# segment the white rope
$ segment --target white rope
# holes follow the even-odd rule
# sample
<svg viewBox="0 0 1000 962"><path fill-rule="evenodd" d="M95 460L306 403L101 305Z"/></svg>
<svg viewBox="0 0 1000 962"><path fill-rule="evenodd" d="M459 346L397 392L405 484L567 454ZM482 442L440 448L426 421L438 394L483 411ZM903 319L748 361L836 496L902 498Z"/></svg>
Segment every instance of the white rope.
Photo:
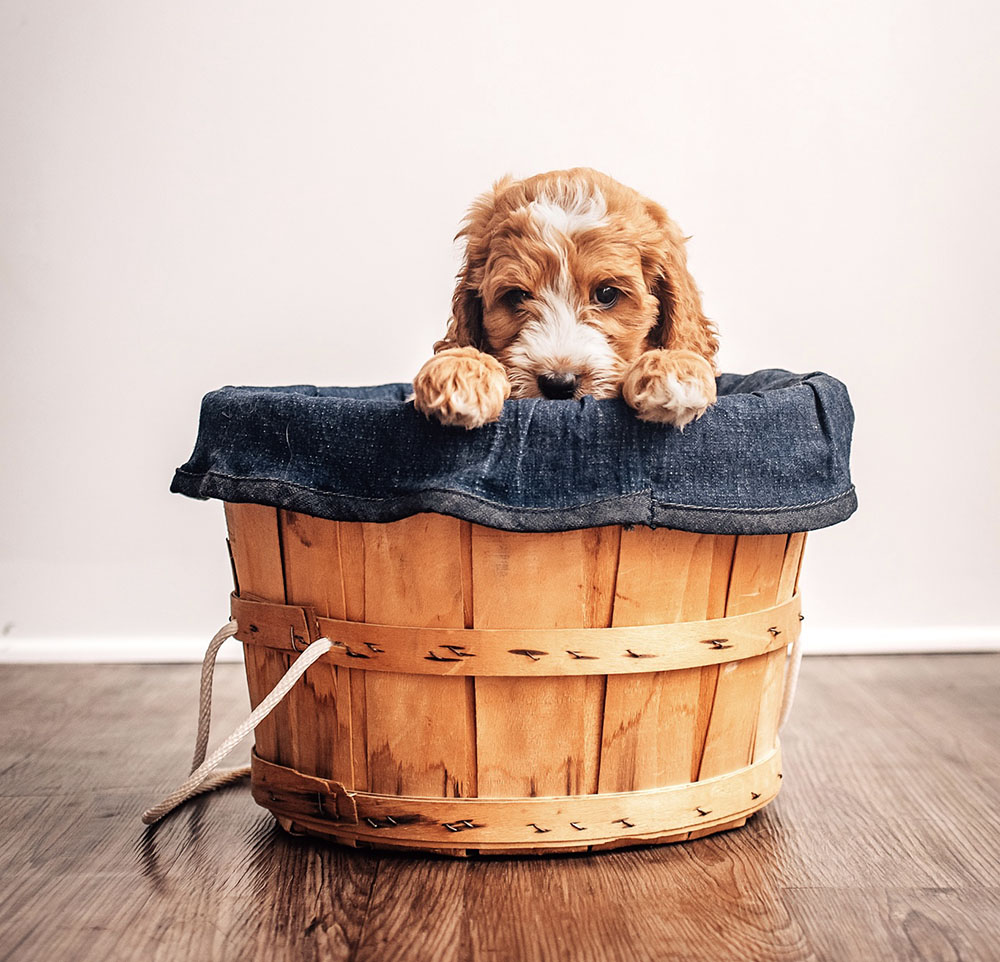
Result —
<svg viewBox="0 0 1000 962"><path fill-rule="evenodd" d="M192 772L188 779L156 805L144 812L141 817L144 824L151 825L191 798L240 779L250 772L248 767L216 771L217 766L282 700L308 668L332 648L332 642L324 638L312 642L295 661L271 691L209 757L205 759L210 726L212 682L216 656L223 642L237 632L236 621L231 621L215 635L210 643L203 662L198 727Z"/></svg>
<svg viewBox="0 0 1000 962"><path fill-rule="evenodd" d="M779 733L783 729L790 714L797 686L802 656L801 641L801 634L792 643L792 649L787 667L778 729Z"/></svg>
<svg viewBox="0 0 1000 962"><path fill-rule="evenodd" d="M237 633L237 621L233 618L212 638L204 657L201 674L199 709L196 743L190 772L194 772L203 762L206 755L210 729L213 680L217 654L225 641Z"/></svg>

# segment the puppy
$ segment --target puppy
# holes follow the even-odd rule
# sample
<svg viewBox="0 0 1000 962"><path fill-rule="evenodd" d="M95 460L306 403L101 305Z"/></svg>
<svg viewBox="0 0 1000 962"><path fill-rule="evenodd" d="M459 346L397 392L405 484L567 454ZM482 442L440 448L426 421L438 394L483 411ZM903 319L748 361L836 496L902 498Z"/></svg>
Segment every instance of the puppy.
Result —
<svg viewBox="0 0 1000 962"><path fill-rule="evenodd" d="M451 322L413 382L415 408L443 424L473 429L498 418L507 397L565 399L623 397L641 419L682 428L703 414L716 398L714 358L718 347L715 329L702 312L699 294L686 266L685 239L662 207L598 171L580 168L544 173L518 182L506 176L473 204L458 236L465 239L465 257L453 297Z"/></svg>

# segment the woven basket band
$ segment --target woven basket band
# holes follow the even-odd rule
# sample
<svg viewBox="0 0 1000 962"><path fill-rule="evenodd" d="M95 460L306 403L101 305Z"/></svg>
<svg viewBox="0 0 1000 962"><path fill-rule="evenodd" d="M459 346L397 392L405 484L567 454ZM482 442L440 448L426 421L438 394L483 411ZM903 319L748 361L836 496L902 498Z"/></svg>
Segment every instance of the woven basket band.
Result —
<svg viewBox="0 0 1000 962"><path fill-rule="evenodd" d="M368 670L430 675L541 676L631 674L705 666L754 657L783 647L797 639L800 629L800 602L798 594L787 602L759 611L711 620L669 624L603 628L489 629L465 628L427 628L372 624L320 617L312 608L253 601L233 595L231 601L232 616L239 625L236 636L242 643L289 651L302 650L312 641L325 636L334 644L323 662Z"/></svg>
<svg viewBox="0 0 1000 962"><path fill-rule="evenodd" d="M341 783L304 774L253 755L251 769L253 798L261 805L305 830L321 830L344 838L378 843L388 840L414 847L463 847L483 850L539 845L586 845L627 838L638 841L711 827L751 814L772 800L780 788L780 749L776 749L752 765L700 782L639 791L558 797L498 798L419 798L348 791Z"/></svg>

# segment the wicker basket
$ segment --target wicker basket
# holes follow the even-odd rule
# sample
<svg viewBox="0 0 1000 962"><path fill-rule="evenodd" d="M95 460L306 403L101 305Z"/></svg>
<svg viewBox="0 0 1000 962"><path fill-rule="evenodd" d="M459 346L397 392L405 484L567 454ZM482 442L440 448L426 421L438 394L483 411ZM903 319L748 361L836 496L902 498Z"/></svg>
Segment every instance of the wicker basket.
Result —
<svg viewBox="0 0 1000 962"><path fill-rule="evenodd" d="M251 702L256 706L309 641L325 636L336 643L257 729L252 771L253 796L287 831L327 837L348 845L414 849L450 854L578 851L684 840L736 827L777 795L781 776L777 734L789 642L797 637L800 619L796 584L805 535L702 535L666 529L606 527L547 534L508 533L432 513L384 524L329 521L260 505L225 505L237 590L232 604L245 654Z"/></svg>

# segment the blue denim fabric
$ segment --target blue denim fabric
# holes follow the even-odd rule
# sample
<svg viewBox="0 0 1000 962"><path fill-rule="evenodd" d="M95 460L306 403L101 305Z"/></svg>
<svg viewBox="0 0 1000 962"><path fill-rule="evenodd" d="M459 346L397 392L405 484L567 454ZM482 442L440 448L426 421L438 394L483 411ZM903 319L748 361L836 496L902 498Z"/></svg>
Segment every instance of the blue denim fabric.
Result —
<svg viewBox="0 0 1000 962"><path fill-rule="evenodd" d="M356 388L278 387L227 387L204 396L195 453L176 473L170 490L194 497L273 505L333 520L391 521L427 510L498 528L516 531L553 531L611 524L665 526L697 532L763 534L815 529L844 521L857 507L848 469L853 412L845 385L823 373L801 375L766 369L747 376L724 374L718 380L719 402L685 430L642 422L621 400L513 400L506 403L500 421L474 431L444 427L420 415L406 399L412 389L408 383Z"/></svg>

